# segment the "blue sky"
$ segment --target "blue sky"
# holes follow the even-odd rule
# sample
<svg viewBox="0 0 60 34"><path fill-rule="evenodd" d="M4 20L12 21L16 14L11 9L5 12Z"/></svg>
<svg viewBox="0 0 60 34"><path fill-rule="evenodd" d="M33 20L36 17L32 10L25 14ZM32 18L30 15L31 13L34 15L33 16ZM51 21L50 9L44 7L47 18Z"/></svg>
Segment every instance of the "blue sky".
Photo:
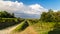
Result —
<svg viewBox="0 0 60 34"><path fill-rule="evenodd" d="M22 2L27 5L36 4L36 3L39 4L45 8L48 9L60 10L60 0L12 0L10 1L15 1Z"/></svg>

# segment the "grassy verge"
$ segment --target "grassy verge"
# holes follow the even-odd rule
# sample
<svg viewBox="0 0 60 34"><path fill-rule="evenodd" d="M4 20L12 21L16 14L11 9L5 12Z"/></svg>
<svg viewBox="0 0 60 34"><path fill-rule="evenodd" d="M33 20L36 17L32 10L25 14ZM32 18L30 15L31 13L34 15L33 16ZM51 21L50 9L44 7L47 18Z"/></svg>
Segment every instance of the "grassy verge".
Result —
<svg viewBox="0 0 60 34"><path fill-rule="evenodd" d="M29 24L26 22L28 21L24 21L22 22L12 31L17 32L23 31L27 26L28 28Z"/></svg>
<svg viewBox="0 0 60 34"><path fill-rule="evenodd" d="M49 22L45 23L47 22L39 22L35 24L34 23L33 27L36 31L37 32L40 34L48 34L49 31L53 30L55 23Z"/></svg>

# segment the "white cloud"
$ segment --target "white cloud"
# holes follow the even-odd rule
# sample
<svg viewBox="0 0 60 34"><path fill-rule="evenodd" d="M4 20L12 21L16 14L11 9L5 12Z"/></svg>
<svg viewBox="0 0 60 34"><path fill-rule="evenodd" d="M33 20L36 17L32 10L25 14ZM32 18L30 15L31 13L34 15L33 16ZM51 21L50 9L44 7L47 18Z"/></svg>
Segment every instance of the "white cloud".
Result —
<svg viewBox="0 0 60 34"><path fill-rule="evenodd" d="M59 10L54 10L52 11L57 12Z"/></svg>
<svg viewBox="0 0 60 34"><path fill-rule="evenodd" d="M35 5L30 5L31 8L37 10L35 9L44 8L38 4L33 4Z"/></svg>
<svg viewBox="0 0 60 34"><path fill-rule="evenodd" d="M36 4L28 6L37 13L40 14L44 11L47 11L47 9L46 9L40 5L39 4Z"/></svg>
<svg viewBox="0 0 60 34"><path fill-rule="evenodd" d="M11 13L12 12L14 12L17 16L18 12L19 14L22 13L31 14L35 14L39 15L41 13L46 10L45 8L38 4L28 5L28 6L24 4L21 2L15 1L17 2L7 1L0 1L0 10L5 10Z"/></svg>

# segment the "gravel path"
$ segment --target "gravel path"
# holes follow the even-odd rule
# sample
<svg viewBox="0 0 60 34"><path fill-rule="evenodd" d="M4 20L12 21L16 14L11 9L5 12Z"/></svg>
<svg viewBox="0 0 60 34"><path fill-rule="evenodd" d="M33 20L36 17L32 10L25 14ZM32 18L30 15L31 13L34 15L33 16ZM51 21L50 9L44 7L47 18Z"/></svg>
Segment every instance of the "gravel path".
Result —
<svg viewBox="0 0 60 34"><path fill-rule="evenodd" d="M0 30L0 34L8 34L15 28L20 24L18 24L4 29L2 30Z"/></svg>

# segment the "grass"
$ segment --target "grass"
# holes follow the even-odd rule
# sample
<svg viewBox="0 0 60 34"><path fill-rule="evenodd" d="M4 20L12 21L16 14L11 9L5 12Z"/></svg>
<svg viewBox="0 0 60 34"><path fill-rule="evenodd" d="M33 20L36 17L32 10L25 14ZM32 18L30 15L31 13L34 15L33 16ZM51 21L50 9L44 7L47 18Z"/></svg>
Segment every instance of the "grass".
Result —
<svg viewBox="0 0 60 34"><path fill-rule="evenodd" d="M26 22L24 21L20 23L13 31L17 32L18 30L18 32L22 31L27 27L30 25Z"/></svg>
<svg viewBox="0 0 60 34"><path fill-rule="evenodd" d="M34 23L33 27L36 31L37 32L40 34L48 34L49 31L53 30L55 23L50 22L52 23L48 22L47 23L45 22L39 22L35 24Z"/></svg>
<svg viewBox="0 0 60 34"><path fill-rule="evenodd" d="M59 22L55 24L53 31L49 31L49 33L47 34L60 34L60 22Z"/></svg>
<svg viewBox="0 0 60 34"><path fill-rule="evenodd" d="M21 32L21 31L24 31L22 33L26 33L27 34L27 33L31 33L32 34L33 33L31 28L33 28L33 31L38 33L38 34L48 34L48 32L53 31L56 24L56 22L42 22L42 21L40 21L34 24L32 24L32 22L29 21L26 22L29 24L28 26L31 26L31 27L27 28L27 26L25 27L25 25L28 25L24 23L27 23L24 21L23 22L19 24L19 26L18 26L14 29L15 32ZM59 22L58 24L60 24ZM28 31L28 29L30 30ZM30 32L29 32L30 31ZM32 33L31 33L32 32Z"/></svg>

